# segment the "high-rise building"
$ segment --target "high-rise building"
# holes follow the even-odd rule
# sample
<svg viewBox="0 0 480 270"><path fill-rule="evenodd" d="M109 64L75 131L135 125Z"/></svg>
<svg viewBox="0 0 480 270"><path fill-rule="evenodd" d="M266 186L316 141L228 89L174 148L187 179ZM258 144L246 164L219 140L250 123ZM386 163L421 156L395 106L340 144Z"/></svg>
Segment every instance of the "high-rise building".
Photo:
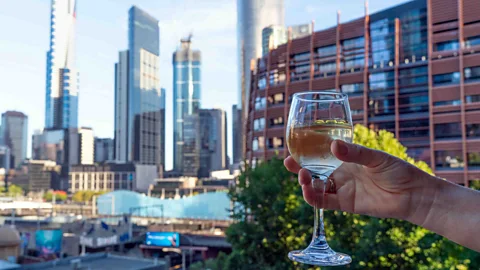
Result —
<svg viewBox="0 0 480 270"><path fill-rule="evenodd" d="M293 94L308 89L337 91L348 94L353 121L377 130L382 129L392 132L400 142L408 148L407 153L414 158L428 163L436 175L466 186L472 181L480 178L480 57L480 27L478 6L475 1L465 0L451 1L452 7L445 10L444 1L414 0L374 14L367 14L362 18L339 24L335 27L313 33L307 38L289 40L287 45L282 45L257 62L257 66L253 72L250 103L246 147L249 161L270 159L278 153L289 154L285 142L285 130L288 114L288 107ZM273 73L285 74L267 84L260 83Z"/></svg>
<svg viewBox="0 0 480 270"><path fill-rule="evenodd" d="M103 163L109 161L113 161L114 159L114 146L113 139L109 138L97 138L96 136L95 140L94 155L94 159L95 163Z"/></svg>
<svg viewBox="0 0 480 270"><path fill-rule="evenodd" d="M94 136L93 131L91 128L87 128L83 127L78 129L76 133L78 137L78 141L79 149L78 153L73 152L78 155L78 162L72 162L69 164L82 164L87 165L94 164Z"/></svg>
<svg viewBox="0 0 480 270"><path fill-rule="evenodd" d="M313 31L313 24L302 24L288 27L288 28L282 25L271 25L262 29L262 57L266 56L268 54L269 50L274 49L283 44L287 43L288 39L289 39L288 35L290 35L290 39L295 39L305 37L311 35Z"/></svg>
<svg viewBox="0 0 480 270"><path fill-rule="evenodd" d="M10 148L10 157L11 155L10 166L13 168L15 168L22 164L25 159L27 154L28 126L28 117L21 112L13 111L8 111L2 114L2 120L0 128L1 140L0 145L4 145Z"/></svg>
<svg viewBox="0 0 480 270"><path fill-rule="evenodd" d="M49 50L47 53L46 96L45 113L45 128L54 128L58 129L65 128L76 128L78 124L78 74L76 70L75 59L75 36L76 14L76 0L51 0L50 41Z"/></svg>
<svg viewBox="0 0 480 270"><path fill-rule="evenodd" d="M233 150L232 148L233 157L232 161L233 165L237 166L243 161L242 158L242 151L243 147L242 142L242 132L244 124L243 125L242 118L242 112L241 108L237 105L233 105L232 108L232 144Z"/></svg>
<svg viewBox="0 0 480 270"><path fill-rule="evenodd" d="M128 51L119 52L119 62L115 64L115 160L123 162L135 162L140 164L163 165L164 161L164 134L165 92L160 88L159 73L159 31L158 20L134 5L129 11L129 30Z"/></svg>
<svg viewBox="0 0 480 270"><path fill-rule="evenodd" d="M191 115L197 114L200 107L201 84L200 79L201 52L191 48L191 35L189 37L182 39L180 47L174 52L172 61L173 65L173 97L174 137L173 135L174 143L174 170L182 172L184 161L183 146L185 142L183 131L184 129L185 117Z"/></svg>
<svg viewBox="0 0 480 270"><path fill-rule="evenodd" d="M183 128L184 139L183 150L183 175L188 176L192 176L202 178L209 177L210 172L221 170L228 168L227 159L227 131L226 127L227 123L225 110L217 109L200 109L197 113L185 116Z"/></svg>
<svg viewBox="0 0 480 270"><path fill-rule="evenodd" d="M239 70L238 103L242 110L242 119L246 119L247 115L251 80L251 60L254 60L262 56L262 29L270 25L284 25L285 10L284 5L284 0L237 0L237 41ZM242 142L245 142L244 132L241 129L242 138ZM242 156L243 154L243 147L244 143L242 143Z"/></svg>
<svg viewBox="0 0 480 270"><path fill-rule="evenodd" d="M9 147L2 145L0 145L0 169L4 169L4 172L8 172L10 168L10 163L11 159L10 155L10 151Z"/></svg>
<svg viewBox="0 0 480 270"><path fill-rule="evenodd" d="M199 113L200 128L197 133L197 136L200 136L200 165L198 177L209 177L211 171L216 171L226 169L228 168L227 157L227 120L225 111L218 109L201 109Z"/></svg>

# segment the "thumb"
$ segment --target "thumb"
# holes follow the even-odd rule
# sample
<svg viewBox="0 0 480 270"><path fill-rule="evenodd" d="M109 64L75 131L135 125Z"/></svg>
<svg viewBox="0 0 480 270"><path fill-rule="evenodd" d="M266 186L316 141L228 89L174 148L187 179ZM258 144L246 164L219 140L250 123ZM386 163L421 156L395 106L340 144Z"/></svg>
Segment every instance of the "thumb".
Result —
<svg viewBox="0 0 480 270"><path fill-rule="evenodd" d="M355 163L371 168L377 167L388 161L389 155L381 151L374 150L366 147L355 144L349 143L339 140L335 140L331 145L331 150L334 155L340 160L346 162Z"/></svg>

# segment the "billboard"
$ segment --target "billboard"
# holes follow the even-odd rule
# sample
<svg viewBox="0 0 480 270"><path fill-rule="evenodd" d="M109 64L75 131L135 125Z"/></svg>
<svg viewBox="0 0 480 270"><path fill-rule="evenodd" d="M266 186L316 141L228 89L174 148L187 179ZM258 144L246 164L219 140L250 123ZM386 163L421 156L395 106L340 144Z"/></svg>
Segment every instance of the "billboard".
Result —
<svg viewBox="0 0 480 270"><path fill-rule="evenodd" d="M146 235L146 241L145 241L147 245L155 246L168 247L179 247L180 245L180 237L179 233L169 232L147 232Z"/></svg>
<svg viewBox="0 0 480 270"><path fill-rule="evenodd" d="M59 230L39 230L35 232L35 238L36 248L40 256L47 255L56 254L54 255L60 256L62 244L63 231Z"/></svg>

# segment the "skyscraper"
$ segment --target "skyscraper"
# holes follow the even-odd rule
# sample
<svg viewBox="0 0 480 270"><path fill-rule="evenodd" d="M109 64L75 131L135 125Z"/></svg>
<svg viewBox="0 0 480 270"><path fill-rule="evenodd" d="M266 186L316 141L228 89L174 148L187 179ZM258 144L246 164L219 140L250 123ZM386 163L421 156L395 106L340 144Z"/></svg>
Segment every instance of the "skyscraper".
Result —
<svg viewBox="0 0 480 270"><path fill-rule="evenodd" d="M95 140L94 155L94 159L95 163L100 163L108 161L113 161L114 159L113 148L114 150L113 140L110 138L97 138L96 136Z"/></svg>
<svg viewBox="0 0 480 270"><path fill-rule="evenodd" d="M173 100L174 108L173 112L174 122L174 169L179 172L183 172L183 154L184 136L183 131L184 117L198 113L200 105L200 97L201 91L200 76L201 54L199 50L192 50L191 45L191 36L181 39L181 46L174 52L172 61L173 65Z"/></svg>
<svg viewBox="0 0 480 270"><path fill-rule="evenodd" d="M204 177L208 177L211 171L226 169L228 167L227 160L227 147L226 112L220 109L201 109L196 113L184 116L183 132L184 136L182 164L183 162L183 174L187 176Z"/></svg>
<svg viewBox="0 0 480 270"><path fill-rule="evenodd" d="M262 56L266 56L268 54L269 50L274 49L283 44L287 43L288 37L290 31L290 39L295 39L305 37L310 35L313 31L313 24L302 24L288 27L281 25L272 25L265 27L262 31Z"/></svg>
<svg viewBox="0 0 480 270"><path fill-rule="evenodd" d="M73 128L77 127L78 121L78 75L75 65L75 35L76 13L76 0L51 0L50 46L47 55L46 93L45 114L45 128Z"/></svg>
<svg viewBox="0 0 480 270"><path fill-rule="evenodd" d="M233 159L232 161L233 165L237 165L241 163L242 161L242 133L241 135L243 127L242 117L242 113L241 108L237 105L233 105L232 108L232 131L233 129L232 135Z"/></svg>
<svg viewBox="0 0 480 270"><path fill-rule="evenodd" d="M132 161L142 164L163 165L164 161L164 134L164 128L165 92L160 88L159 73L159 33L158 20L134 5L129 11L129 30L128 51L119 52L119 62L115 64L115 157L117 161L128 162Z"/></svg>
<svg viewBox="0 0 480 270"><path fill-rule="evenodd" d="M237 40L239 73L238 102L242 109L242 121L246 118L247 106L249 99L251 60L261 57L262 53L262 29L270 25L284 25L285 10L283 0L237 0ZM241 140L244 141L244 135L242 130L237 130L239 136L242 134Z"/></svg>
<svg viewBox="0 0 480 270"><path fill-rule="evenodd" d="M10 148L10 152L11 160L10 164L11 168L17 168L25 160L27 152L28 128L28 117L24 114L20 112L14 111L8 111L2 114L2 121L0 131L2 140L0 143L0 145L4 145Z"/></svg>

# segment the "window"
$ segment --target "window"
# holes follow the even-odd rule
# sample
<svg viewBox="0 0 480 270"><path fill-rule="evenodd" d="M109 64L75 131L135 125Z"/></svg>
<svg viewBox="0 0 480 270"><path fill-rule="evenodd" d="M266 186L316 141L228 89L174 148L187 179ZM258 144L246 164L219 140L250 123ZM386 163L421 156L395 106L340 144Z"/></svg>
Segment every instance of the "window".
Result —
<svg viewBox="0 0 480 270"><path fill-rule="evenodd" d="M434 106L439 106L456 105L460 105L461 101L459 100L451 100L449 101L442 101L434 102Z"/></svg>
<svg viewBox="0 0 480 270"><path fill-rule="evenodd" d="M310 58L310 54L309 52L306 52L302 53L296 54L292 56L292 59L297 62L299 61L303 61L311 59Z"/></svg>
<svg viewBox="0 0 480 270"><path fill-rule="evenodd" d="M381 122L377 123L372 123L369 125L370 129L379 130L384 130L395 129L395 122Z"/></svg>
<svg viewBox="0 0 480 270"><path fill-rule="evenodd" d="M441 51L458 50L459 48L459 44L458 40L453 40L444 42L436 43L436 51Z"/></svg>
<svg viewBox="0 0 480 270"><path fill-rule="evenodd" d="M258 149L263 149L264 147L264 137L262 136L258 137L255 137L253 140L252 145L252 149L255 151L260 150Z"/></svg>
<svg viewBox="0 0 480 270"><path fill-rule="evenodd" d="M458 83L460 79L460 73L458 72L452 72L454 73L449 73L434 75L433 78L433 85L436 86L453 84Z"/></svg>
<svg viewBox="0 0 480 270"><path fill-rule="evenodd" d="M462 151L460 150L445 150L443 151L435 151L435 165L436 169L443 169L441 168L450 169L463 169L464 165L464 162L462 156Z"/></svg>
<svg viewBox="0 0 480 270"><path fill-rule="evenodd" d="M467 124L466 127L466 134L467 138L471 138L480 137L480 124Z"/></svg>
<svg viewBox="0 0 480 270"><path fill-rule="evenodd" d="M273 137L268 139L268 147L269 149L282 148L284 147L284 138L282 137Z"/></svg>
<svg viewBox="0 0 480 270"><path fill-rule="evenodd" d="M336 49L337 51L336 45L331 45L327 46L321 47L317 49L317 52L321 58L322 57L332 56L336 55Z"/></svg>
<svg viewBox="0 0 480 270"><path fill-rule="evenodd" d="M429 119L414 119L416 120L401 121L399 122L399 126L401 129L404 128L412 128L425 127L429 127Z"/></svg>
<svg viewBox="0 0 480 270"><path fill-rule="evenodd" d="M472 46L476 46L480 45L480 36L473 36L475 37L470 37L465 40L465 47L467 48L471 48Z"/></svg>
<svg viewBox="0 0 480 270"><path fill-rule="evenodd" d="M427 129L415 129L411 130L407 130L401 131L399 133L400 138L406 138L425 137L429 137L429 130Z"/></svg>
<svg viewBox="0 0 480 270"><path fill-rule="evenodd" d="M478 81L480 80L480 66L476 66L478 67L473 67L465 68L464 70L465 82L469 82Z"/></svg>
<svg viewBox="0 0 480 270"><path fill-rule="evenodd" d="M480 102L480 95L468 95L470 96L465 96L465 102L467 103L471 103Z"/></svg>
<svg viewBox="0 0 480 270"><path fill-rule="evenodd" d="M255 119L254 122L254 131L260 131L264 129L265 127L265 118L258 118L260 119Z"/></svg>
<svg viewBox="0 0 480 270"><path fill-rule="evenodd" d="M479 167L480 169L480 152L469 152L471 153L467 153L467 158L468 166L471 167Z"/></svg>
<svg viewBox="0 0 480 270"><path fill-rule="evenodd" d="M386 72L374 73L369 75L369 80L370 90L372 91L381 90L394 87L394 72L392 71L388 71L390 72Z"/></svg>
<svg viewBox="0 0 480 270"><path fill-rule="evenodd" d="M269 106L273 105L284 104L284 93L276 93L278 94L270 95L268 98L268 102Z"/></svg>
<svg viewBox="0 0 480 270"><path fill-rule="evenodd" d="M357 115L365 113L364 112L364 110L363 109L360 109L356 110L351 110L352 115Z"/></svg>
<svg viewBox="0 0 480 270"><path fill-rule="evenodd" d="M344 93L350 94L353 93L363 93L364 88L364 84L362 83L356 83L354 84L347 84L341 85L341 92Z"/></svg>
<svg viewBox="0 0 480 270"><path fill-rule="evenodd" d="M343 47L344 50L348 50L356 48L363 48L365 40L363 36L361 37L360 37L344 40L342 41Z"/></svg>
<svg viewBox="0 0 480 270"><path fill-rule="evenodd" d="M280 117L271 118L270 121L270 127L283 126L284 124L284 118L280 116Z"/></svg>
<svg viewBox="0 0 480 270"><path fill-rule="evenodd" d="M256 97L255 102L255 110L260 110L265 108L266 104L266 99L263 97Z"/></svg>
<svg viewBox="0 0 480 270"><path fill-rule="evenodd" d="M321 73L328 75L335 74L336 70L336 62L326 62L328 63L324 63L315 66L315 70L316 72L318 71Z"/></svg>
<svg viewBox="0 0 480 270"><path fill-rule="evenodd" d="M441 124L436 124L434 125L435 135L435 139L444 139L461 138L462 135L461 130L461 124L459 123L443 123Z"/></svg>
<svg viewBox="0 0 480 270"><path fill-rule="evenodd" d="M258 89L264 89L266 86L266 80L265 76L260 76L260 78L258 80L258 85L257 83Z"/></svg>

